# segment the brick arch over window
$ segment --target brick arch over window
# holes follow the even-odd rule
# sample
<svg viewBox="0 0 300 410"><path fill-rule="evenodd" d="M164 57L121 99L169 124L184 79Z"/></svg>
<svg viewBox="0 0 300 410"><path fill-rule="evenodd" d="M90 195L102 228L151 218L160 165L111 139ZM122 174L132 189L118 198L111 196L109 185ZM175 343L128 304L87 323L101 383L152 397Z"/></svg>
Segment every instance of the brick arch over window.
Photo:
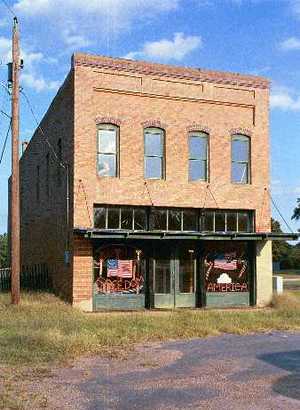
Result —
<svg viewBox="0 0 300 410"><path fill-rule="evenodd" d="M238 135L243 135L247 137L252 137L253 132L251 130L244 128L234 128L236 129L231 129L229 132L229 133L231 136Z"/></svg>
<svg viewBox="0 0 300 410"><path fill-rule="evenodd" d="M163 123L159 120L150 119L142 123L143 128L159 128L163 130L165 130L167 126L165 123Z"/></svg>
<svg viewBox="0 0 300 410"><path fill-rule="evenodd" d="M102 117L98 116L100 117L96 117L95 121L97 125L104 124L110 124L115 125L119 127L120 126L122 122L121 119L109 116L104 116Z"/></svg>
<svg viewBox="0 0 300 410"><path fill-rule="evenodd" d="M194 131L203 132L207 134L209 134L211 133L211 129L207 126L206 125L193 123L186 128L187 132L192 132Z"/></svg>

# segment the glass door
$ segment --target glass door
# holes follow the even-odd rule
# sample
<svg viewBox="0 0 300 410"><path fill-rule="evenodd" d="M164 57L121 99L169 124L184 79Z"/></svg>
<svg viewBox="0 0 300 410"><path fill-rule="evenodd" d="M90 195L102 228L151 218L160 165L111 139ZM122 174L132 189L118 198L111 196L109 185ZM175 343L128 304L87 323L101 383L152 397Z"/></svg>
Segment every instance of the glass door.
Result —
<svg viewBox="0 0 300 410"><path fill-rule="evenodd" d="M161 258L157 257L152 260L152 271L150 275L152 279L152 301L151 305L155 308L165 308L188 307L196 307L196 293L195 289L196 271L196 261L194 249L181 248L177 251L175 255Z"/></svg>
<svg viewBox="0 0 300 410"><path fill-rule="evenodd" d="M157 259L159 258L153 260L153 269L154 273L153 278L153 307L158 308L174 308L174 271L173 267L174 263L172 259Z"/></svg>
<svg viewBox="0 0 300 410"><path fill-rule="evenodd" d="M178 259L175 260L176 265L175 274L175 307L196 307L196 293L195 289L196 275L196 263L195 250L187 248L180 248L178 252Z"/></svg>

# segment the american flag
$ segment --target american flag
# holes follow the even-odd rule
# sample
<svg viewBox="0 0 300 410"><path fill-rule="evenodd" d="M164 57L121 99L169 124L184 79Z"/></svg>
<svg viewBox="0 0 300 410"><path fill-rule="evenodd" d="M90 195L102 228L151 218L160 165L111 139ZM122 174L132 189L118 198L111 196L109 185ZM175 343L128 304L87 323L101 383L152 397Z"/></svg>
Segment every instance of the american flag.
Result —
<svg viewBox="0 0 300 410"><path fill-rule="evenodd" d="M123 278L132 278L133 272L133 262L134 261L130 260L129 260L107 259L107 276L109 277L113 277L117 276Z"/></svg>
<svg viewBox="0 0 300 410"><path fill-rule="evenodd" d="M214 268L216 268L224 270L236 270L237 268L237 260L218 259L217 259L214 262Z"/></svg>
<svg viewBox="0 0 300 410"><path fill-rule="evenodd" d="M107 262L107 276L110 277L118 276L118 260L116 259L108 259Z"/></svg>

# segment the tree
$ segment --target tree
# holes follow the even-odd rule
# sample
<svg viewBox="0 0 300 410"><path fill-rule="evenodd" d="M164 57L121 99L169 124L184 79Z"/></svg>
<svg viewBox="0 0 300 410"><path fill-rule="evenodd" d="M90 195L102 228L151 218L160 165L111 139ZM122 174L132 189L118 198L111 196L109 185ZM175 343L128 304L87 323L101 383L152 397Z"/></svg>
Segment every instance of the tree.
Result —
<svg viewBox="0 0 300 410"><path fill-rule="evenodd" d="M0 234L0 268L4 268L7 267L8 259L8 239L7 234L3 233L5 234Z"/></svg>
<svg viewBox="0 0 300 410"><path fill-rule="evenodd" d="M300 198L298 198L297 201L297 205L295 209L294 208L294 212L293 214L292 219L299 220L300 218Z"/></svg>
<svg viewBox="0 0 300 410"><path fill-rule="evenodd" d="M289 269L293 268L293 261L291 257L291 253L293 248L294 247L285 241L273 241L272 251L273 257L273 261L276 262L280 262L280 267L282 268ZM272 232L277 233L281 233L283 232L281 228L280 223L276 220L272 218L271 221L271 226Z"/></svg>

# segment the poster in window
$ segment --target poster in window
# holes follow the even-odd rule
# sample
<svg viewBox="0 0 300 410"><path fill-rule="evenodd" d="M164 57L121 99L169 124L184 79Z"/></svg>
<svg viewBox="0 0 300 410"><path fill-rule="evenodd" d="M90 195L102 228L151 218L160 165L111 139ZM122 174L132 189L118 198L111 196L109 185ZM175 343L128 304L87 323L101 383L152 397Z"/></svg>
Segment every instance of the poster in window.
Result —
<svg viewBox="0 0 300 410"><path fill-rule="evenodd" d="M222 244L213 244L206 248L206 251L204 261L204 268L206 292L249 292L249 287L248 278L249 264L246 251L246 244Z"/></svg>

